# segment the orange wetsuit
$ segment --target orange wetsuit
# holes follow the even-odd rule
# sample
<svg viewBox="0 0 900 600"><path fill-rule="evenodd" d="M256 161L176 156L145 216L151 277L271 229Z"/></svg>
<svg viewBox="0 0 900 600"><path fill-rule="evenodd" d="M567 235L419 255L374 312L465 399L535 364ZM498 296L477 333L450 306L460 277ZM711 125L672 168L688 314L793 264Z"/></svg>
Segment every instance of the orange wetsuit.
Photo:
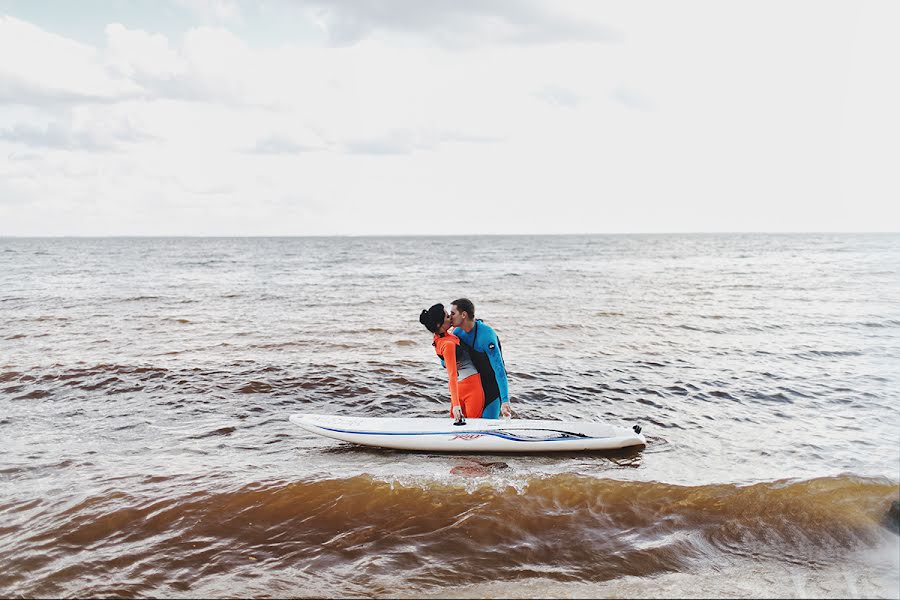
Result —
<svg viewBox="0 0 900 600"><path fill-rule="evenodd" d="M455 406L460 405L464 416L468 418L481 418L485 399L480 376L473 364L465 347L461 346L459 338L452 333L448 332L442 335L434 334L434 344L437 354L448 371L451 400L451 418Z"/></svg>

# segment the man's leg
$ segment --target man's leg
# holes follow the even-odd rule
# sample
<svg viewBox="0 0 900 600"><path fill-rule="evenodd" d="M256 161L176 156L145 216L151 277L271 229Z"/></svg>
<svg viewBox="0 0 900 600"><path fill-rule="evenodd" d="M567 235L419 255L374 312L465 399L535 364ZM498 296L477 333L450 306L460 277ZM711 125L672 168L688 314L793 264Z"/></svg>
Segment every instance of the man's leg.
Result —
<svg viewBox="0 0 900 600"><path fill-rule="evenodd" d="M500 410L501 402L499 396L488 402L486 402L484 409L482 412L482 418L493 419L499 419L500 415Z"/></svg>

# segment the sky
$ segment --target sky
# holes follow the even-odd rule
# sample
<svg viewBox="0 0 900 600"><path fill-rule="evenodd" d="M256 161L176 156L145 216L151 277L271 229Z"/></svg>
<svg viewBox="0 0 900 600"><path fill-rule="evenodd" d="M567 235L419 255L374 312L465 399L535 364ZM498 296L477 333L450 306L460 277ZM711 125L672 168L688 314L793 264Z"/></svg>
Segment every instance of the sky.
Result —
<svg viewBox="0 0 900 600"><path fill-rule="evenodd" d="M899 232L900 217L900 1L755 1L383 0L0 0L0 236L140 236L375 235L724 232Z"/></svg>

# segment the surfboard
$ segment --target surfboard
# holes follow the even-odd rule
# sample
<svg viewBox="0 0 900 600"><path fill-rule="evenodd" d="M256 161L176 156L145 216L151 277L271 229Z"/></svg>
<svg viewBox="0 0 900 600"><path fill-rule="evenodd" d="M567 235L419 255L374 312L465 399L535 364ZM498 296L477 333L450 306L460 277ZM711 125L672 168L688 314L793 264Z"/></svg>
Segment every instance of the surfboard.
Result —
<svg viewBox="0 0 900 600"><path fill-rule="evenodd" d="M464 424L457 425L449 418L356 417L315 414L290 415L290 421L311 433L330 438L361 445L406 450L450 452L568 452L595 450L610 450L647 444L637 424L630 428L613 426L605 423L588 421L574 422L546 420L494 419L467 419Z"/></svg>

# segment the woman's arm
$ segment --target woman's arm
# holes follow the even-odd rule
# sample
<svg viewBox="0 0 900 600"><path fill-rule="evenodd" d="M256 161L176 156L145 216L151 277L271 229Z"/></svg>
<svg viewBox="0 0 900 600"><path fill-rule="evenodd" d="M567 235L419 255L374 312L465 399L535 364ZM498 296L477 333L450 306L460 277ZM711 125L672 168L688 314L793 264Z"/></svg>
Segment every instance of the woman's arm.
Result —
<svg viewBox="0 0 900 600"><path fill-rule="evenodd" d="M453 416L453 408L459 405L458 376L456 358L456 348L455 344L449 342L442 345L442 354L448 374L449 382L449 387L451 398L451 416Z"/></svg>

